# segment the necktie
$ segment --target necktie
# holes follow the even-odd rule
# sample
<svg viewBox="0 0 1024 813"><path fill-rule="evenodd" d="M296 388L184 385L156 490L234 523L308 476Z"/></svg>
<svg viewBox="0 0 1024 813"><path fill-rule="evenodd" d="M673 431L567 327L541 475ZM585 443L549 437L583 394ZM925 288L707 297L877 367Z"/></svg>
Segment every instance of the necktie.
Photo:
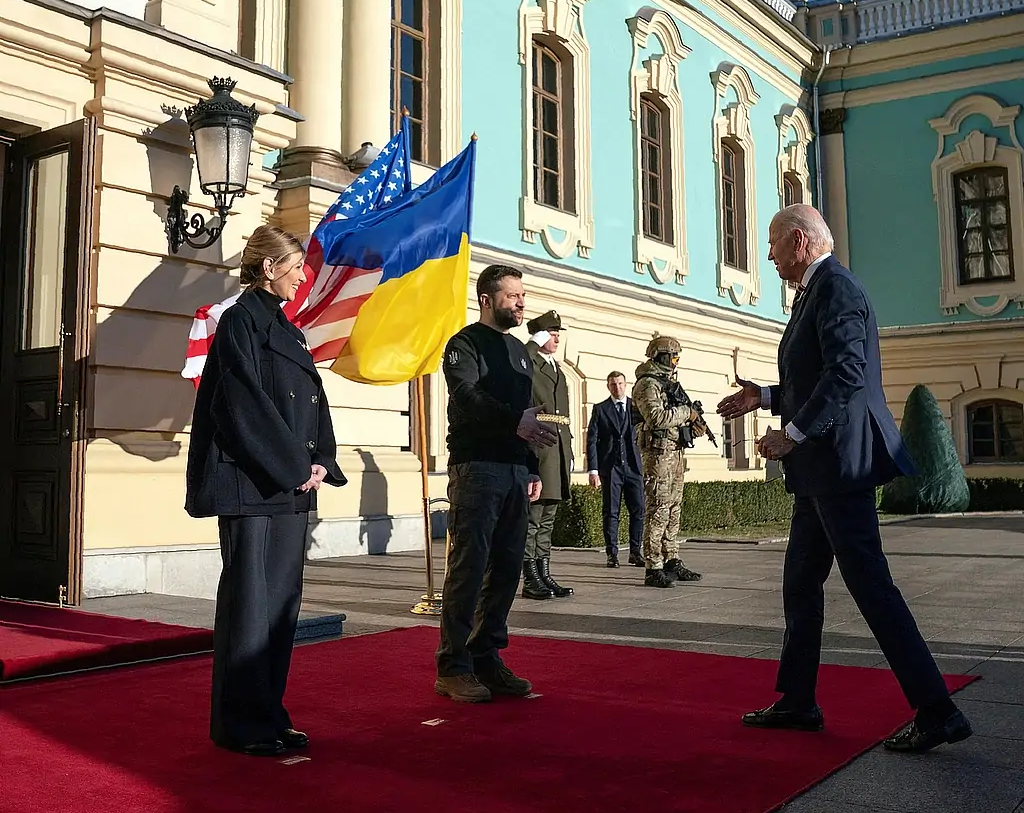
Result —
<svg viewBox="0 0 1024 813"><path fill-rule="evenodd" d="M616 408L617 416L621 424L623 422L625 417L624 408L622 402L616 402Z"/></svg>
<svg viewBox="0 0 1024 813"><path fill-rule="evenodd" d="M806 289L804 285L800 284L798 286L796 295L794 301L794 306L800 301Z"/></svg>

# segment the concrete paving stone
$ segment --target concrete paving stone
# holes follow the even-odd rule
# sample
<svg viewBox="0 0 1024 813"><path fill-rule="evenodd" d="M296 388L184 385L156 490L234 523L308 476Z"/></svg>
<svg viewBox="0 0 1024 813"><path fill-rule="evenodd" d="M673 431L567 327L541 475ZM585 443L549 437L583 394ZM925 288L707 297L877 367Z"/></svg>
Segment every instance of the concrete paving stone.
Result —
<svg viewBox="0 0 1024 813"><path fill-rule="evenodd" d="M1024 769L1024 705L973 699L963 691L957 694L956 702L971 722L976 735L965 743L967 754L980 746L976 741L984 739L1004 767L1018 767ZM961 754L961 749L950 749L951 753Z"/></svg>
<svg viewBox="0 0 1024 813"><path fill-rule="evenodd" d="M1000 661L992 658L969 670L968 674L976 674L981 676L980 680L968 687L971 699L1016 704L1024 704L1024 661Z"/></svg>
<svg viewBox="0 0 1024 813"><path fill-rule="evenodd" d="M1024 770L965 763L937 749L925 755L903 755L889 753L879 749L868 753L828 780L820 788L821 797L836 802L862 804L876 809L936 813L1009 813L1024 800ZM947 748L967 746L970 741Z"/></svg>

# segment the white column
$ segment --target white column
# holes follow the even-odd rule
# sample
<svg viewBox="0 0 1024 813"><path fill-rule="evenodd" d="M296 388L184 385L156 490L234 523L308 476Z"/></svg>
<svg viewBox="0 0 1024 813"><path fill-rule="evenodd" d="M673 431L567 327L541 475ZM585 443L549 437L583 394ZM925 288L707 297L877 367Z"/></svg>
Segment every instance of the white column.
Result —
<svg viewBox="0 0 1024 813"><path fill-rule="evenodd" d="M341 148L341 110L342 62L338 52L338 32L344 28L341 0L299 0L290 4L288 69L295 82L290 91L290 106L306 118L298 124L294 148L312 147L336 151Z"/></svg>
<svg viewBox="0 0 1024 813"><path fill-rule="evenodd" d="M342 93L342 128L341 149L346 156L354 153L362 143L369 141L379 148L390 140L392 133L390 106L391 68L391 33L392 3L388 0L344 0L343 74ZM340 6L340 0L328 0Z"/></svg>

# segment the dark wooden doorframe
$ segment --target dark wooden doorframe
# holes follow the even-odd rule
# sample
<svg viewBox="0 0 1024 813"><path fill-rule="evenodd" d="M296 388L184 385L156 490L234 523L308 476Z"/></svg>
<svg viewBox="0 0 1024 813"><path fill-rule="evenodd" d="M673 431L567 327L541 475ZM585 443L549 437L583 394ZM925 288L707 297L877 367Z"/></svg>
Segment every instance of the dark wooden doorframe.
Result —
<svg viewBox="0 0 1024 813"><path fill-rule="evenodd" d="M96 134L96 119L89 118L19 139L7 148L0 236L0 308L4 314L0 331L0 596L24 600L78 604L82 598L83 498L86 442L85 407L91 314L92 223ZM38 329L31 314L37 280L28 254L41 245L44 249L55 236L36 223L40 174L55 167L41 163L61 155L67 156L60 180L64 180L63 251L53 262L63 291L59 303L54 299L49 314L53 322Z"/></svg>

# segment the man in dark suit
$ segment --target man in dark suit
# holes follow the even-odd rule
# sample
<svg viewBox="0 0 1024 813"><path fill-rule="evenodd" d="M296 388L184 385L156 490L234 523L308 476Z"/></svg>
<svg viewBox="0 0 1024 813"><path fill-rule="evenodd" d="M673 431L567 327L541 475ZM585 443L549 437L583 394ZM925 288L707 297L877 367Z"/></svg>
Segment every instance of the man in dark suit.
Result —
<svg viewBox="0 0 1024 813"><path fill-rule="evenodd" d="M836 559L843 578L917 716L906 729L883 743L888 750L920 753L941 744L964 740L973 733L968 721L951 700L947 687L904 599L894 583L881 545L875 501L876 487L915 470L884 397L877 325L872 306L860 282L831 254L834 239L817 209L800 204L785 208L774 217L769 228L770 255L782 280L798 285L796 303L778 350L780 383L766 388L738 379L742 390L720 401L718 413L730 420L762 407L782 417L783 430L769 430L758 442L758 451L769 460L781 460L787 489L795 498L783 578L783 595L786 629L775 689L784 696L770 707L743 715L744 725L820 731L825 721L815 699L824 613L823 586Z"/></svg>
<svg viewBox="0 0 1024 813"><path fill-rule="evenodd" d="M644 504L642 465L636 439L636 429L631 420L631 399L627 397L625 375L618 370L607 375L607 386L611 397L593 406L587 434L587 462L590 486L602 488L602 516L608 568L617 568L620 506L624 497L629 517L629 564L638 567L645 567L642 547Z"/></svg>
<svg viewBox="0 0 1024 813"><path fill-rule="evenodd" d="M527 351L533 363L532 405L542 409L538 419L547 421L558 433L558 442L548 447L535 447L542 486L540 498L529 507L529 522L523 569L523 597L538 600L567 597L573 594L573 589L559 584L550 574L550 558L555 518L559 503L570 497L570 473L572 469L572 453L567 380L555 358L563 327L558 313L551 310L526 323L532 338L527 342Z"/></svg>

